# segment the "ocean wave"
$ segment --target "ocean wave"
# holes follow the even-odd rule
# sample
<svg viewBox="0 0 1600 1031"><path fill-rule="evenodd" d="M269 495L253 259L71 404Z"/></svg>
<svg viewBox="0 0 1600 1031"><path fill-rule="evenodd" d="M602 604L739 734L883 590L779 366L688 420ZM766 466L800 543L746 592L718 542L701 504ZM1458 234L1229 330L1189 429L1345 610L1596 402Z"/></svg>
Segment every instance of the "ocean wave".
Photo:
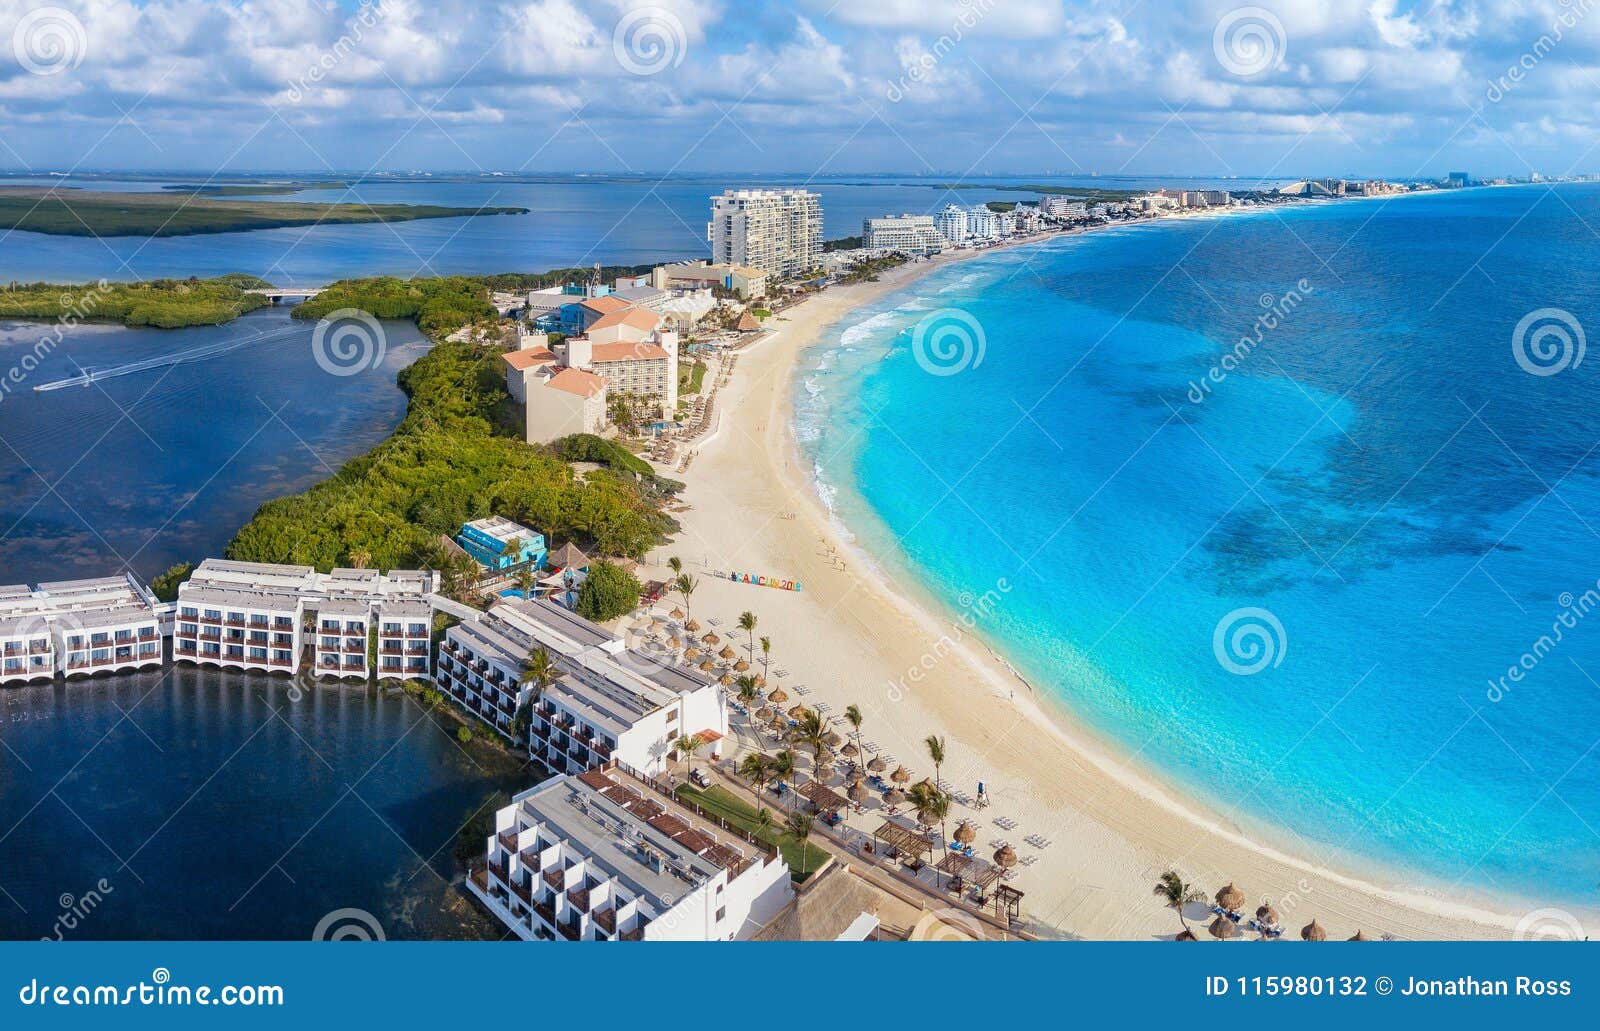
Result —
<svg viewBox="0 0 1600 1031"><path fill-rule="evenodd" d="M820 463L813 463L813 483L819 499L828 515L829 524L845 542L852 542L856 539L839 517L836 508L838 489L826 481Z"/></svg>
<svg viewBox="0 0 1600 1031"><path fill-rule="evenodd" d="M895 316L893 312L882 312L845 329L839 338L839 343L844 346L851 346L864 340L880 329L895 322Z"/></svg>

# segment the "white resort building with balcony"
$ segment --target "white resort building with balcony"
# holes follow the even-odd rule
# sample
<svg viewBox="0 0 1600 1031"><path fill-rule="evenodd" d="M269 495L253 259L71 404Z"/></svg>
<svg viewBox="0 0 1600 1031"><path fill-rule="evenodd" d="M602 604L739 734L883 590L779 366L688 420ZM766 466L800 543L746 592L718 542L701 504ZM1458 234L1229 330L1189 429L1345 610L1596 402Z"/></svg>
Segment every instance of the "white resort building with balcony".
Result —
<svg viewBox="0 0 1600 1031"><path fill-rule="evenodd" d="M774 849L682 802L663 788L612 762L580 774L556 777L522 793L496 815L496 833L487 839L487 866L468 878L469 890L523 940L723 941L749 939L784 910L794 897L789 868Z"/></svg>
<svg viewBox="0 0 1600 1031"><path fill-rule="evenodd" d="M317 676L366 679L376 670L380 676L401 679L426 679L431 676L430 643L435 573L397 569L386 574L373 570L337 569L322 575L310 567L207 559L179 589L173 648L174 659L230 668L291 673L298 669L309 615L313 645L312 668Z"/></svg>
<svg viewBox="0 0 1600 1031"><path fill-rule="evenodd" d="M622 641L602 628L547 600L501 602L482 617L450 628L440 650L438 685L508 739L516 739L515 718L520 705L529 704L527 735L530 755L555 773L578 772L614 759L649 776L666 770L680 737L697 735L711 753L728 731L726 706L718 685L697 673L627 650ZM519 682L528 656L541 647L551 656L559 676L535 698L535 686Z"/></svg>
<svg viewBox="0 0 1600 1031"><path fill-rule="evenodd" d="M32 590L24 585L0 587L0 684L50 679L59 673L70 676L158 667L163 661L162 639L152 593L131 575L45 583Z"/></svg>

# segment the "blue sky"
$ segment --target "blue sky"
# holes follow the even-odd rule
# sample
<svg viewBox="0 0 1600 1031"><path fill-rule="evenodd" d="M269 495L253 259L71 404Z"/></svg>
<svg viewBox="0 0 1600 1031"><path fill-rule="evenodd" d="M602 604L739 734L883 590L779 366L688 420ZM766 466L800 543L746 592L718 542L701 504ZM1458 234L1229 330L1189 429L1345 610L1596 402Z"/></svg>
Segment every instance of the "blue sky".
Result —
<svg viewBox="0 0 1600 1031"><path fill-rule="evenodd" d="M1205 2L1017 0L551 0L496 2L391 0L371 7L317 0L58 0L0 0L0 167L15 169L363 170L872 172L1240 175L1289 178L1310 174L1435 176L1460 167L1483 175L1600 171L1600 0Z"/></svg>

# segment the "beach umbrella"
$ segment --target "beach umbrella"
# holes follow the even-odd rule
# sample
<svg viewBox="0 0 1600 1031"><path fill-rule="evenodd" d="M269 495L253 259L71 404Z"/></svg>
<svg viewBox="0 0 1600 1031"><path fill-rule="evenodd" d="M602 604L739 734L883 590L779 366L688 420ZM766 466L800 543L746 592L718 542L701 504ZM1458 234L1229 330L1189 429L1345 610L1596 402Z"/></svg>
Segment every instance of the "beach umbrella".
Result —
<svg viewBox="0 0 1600 1031"><path fill-rule="evenodd" d="M681 638L676 634L674 634L669 638L668 642L671 647L675 649L681 647L682 643Z"/></svg>
<svg viewBox="0 0 1600 1031"><path fill-rule="evenodd" d="M937 790L937 786L933 782L932 778L926 777L918 783L919 785L931 790Z"/></svg>
<svg viewBox="0 0 1600 1031"><path fill-rule="evenodd" d="M890 788L885 792L883 797L886 805L893 807L903 804L906 796L903 792L896 788Z"/></svg>
<svg viewBox="0 0 1600 1031"><path fill-rule="evenodd" d="M881 757L875 755L872 759L867 762L866 766L868 770L874 773L882 773L888 766Z"/></svg>
<svg viewBox="0 0 1600 1031"><path fill-rule="evenodd" d="M1327 936L1325 930L1321 928L1315 918L1310 923L1301 929L1301 938L1306 941L1325 941Z"/></svg>
<svg viewBox="0 0 1600 1031"><path fill-rule="evenodd" d="M733 681L733 676L729 673L724 672L718 679L718 681L721 685L726 686L731 685Z"/></svg>
<svg viewBox="0 0 1600 1031"><path fill-rule="evenodd" d="M824 735L823 741L824 745L830 749L836 749L842 744L844 739L836 732L831 731Z"/></svg>
<svg viewBox="0 0 1600 1031"><path fill-rule="evenodd" d="M895 770L890 775L890 779L896 783L901 784L908 783L911 779L911 774L902 766L897 766Z"/></svg>
<svg viewBox="0 0 1600 1031"><path fill-rule="evenodd" d="M687 660L693 660L699 658L701 654L697 648L690 646L684 651L684 658Z"/></svg>
<svg viewBox="0 0 1600 1031"><path fill-rule="evenodd" d="M848 758L853 758L858 755L858 751L856 747L853 743L846 743L841 750L841 754Z"/></svg>
<svg viewBox="0 0 1600 1031"><path fill-rule="evenodd" d="M734 651L730 646L725 645L718 653L719 657L725 660L734 658L736 653Z"/></svg>
<svg viewBox="0 0 1600 1031"><path fill-rule="evenodd" d="M750 668L749 662L741 658L734 666L735 671L741 673L747 672Z"/></svg>
<svg viewBox="0 0 1600 1031"><path fill-rule="evenodd" d="M780 687L772 692L767 699L775 705L780 705L788 700L790 696Z"/></svg>
<svg viewBox="0 0 1600 1031"><path fill-rule="evenodd" d="M958 825L954 833L954 839L964 845L969 845L976 839L977 831L970 822L963 820Z"/></svg>
<svg viewBox="0 0 1600 1031"><path fill-rule="evenodd" d="M767 722L775 715L775 711L769 706L762 706L755 712L755 718L760 721Z"/></svg>
<svg viewBox="0 0 1600 1031"><path fill-rule="evenodd" d="M808 710L803 704L798 704L787 711L790 718L798 719L802 718Z"/></svg>
<svg viewBox="0 0 1600 1031"><path fill-rule="evenodd" d="M1198 941L1194 933L1186 928L1174 937L1173 941Z"/></svg>
<svg viewBox="0 0 1600 1031"><path fill-rule="evenodd" d="M1265 903L1257 909L1255 914L1256 918L1260 923L1271 926L1276 926L1280 921L1279 912L1269 904Z"/></svg>
<svg viewBox="0 0 1600 1031"><path fill-rule="evenodd" d="M681 620L685 614L680 607L674 607L670 613L670 618Z"/></svg>
<svg viewBox="0 0 1600 1031"><path fill-rule="evenodd" d="M1228 940L1237 937L1240 933L1236 924L1225 916L1218 916L1208 927L1209 934L1220 940Z"/></svg>
<svg viewBox="0 0 1600 1031"><path fill-rule="evenodd" d="M687 624L685 624L685 631L694 632L699 630L701 626L697 620L691 618Z"/></svg>
<svg viewBox="0 0 1600 1031"><path fill-rule="evenodd" d="M869 794L863 783L858 781L850 786L847 795L851 802L859 804L863 803L868 799Z"/></svg>
<svg viewBox="0 0 1600 1031"><path fill-rule="evenodd" d="M755 679L757 686L762 688L766 687L767 679L764 674L758 674Z"/></svg>
<svg viewBox="0 0 1600 1031"><path fill-rule="evenodd" d="M768 721L776 726L780 726L786 722L786 718L783 712L773 709Z"/></svg>
<svg viewBox="0 0 1600 1031"><path fill-rule="evenodd" d="M709 631L700 638L702 642L709 645L714 645L720 642L720 637L713 631Z"/></svg>
<svg viewBox="0 0 1600 1031"><path fill-rule="evenodd" d="M1222 889L1218 891L1215 897L1217 905L1226 911L1232 912L1237 910L1245 904L1246 898L1243 892L1231 882Z"/></svg>
<svg viewBox="0 0 1600 1031"><path fill-rule="evenodd" d="M705 659L698 667L702 672L712 672L715 668L715 663L709 659Z"/></svg>
<svg viewBox="0 0 1600 1031"><path fill-rule="evenodd" d="M1372 940L1359 929L1355 935L1348 939L1348 941L1356 942L1358 941L1363 942Z"/></svg>
<svg viewBox="0 0 1600 1031"><path fill-rule="evenodd" d="M1018 861L1017 853L1010 845L1006 844L997 849L993 856L995 864L1004 869L1009 869L1015 866Z"/></svg>

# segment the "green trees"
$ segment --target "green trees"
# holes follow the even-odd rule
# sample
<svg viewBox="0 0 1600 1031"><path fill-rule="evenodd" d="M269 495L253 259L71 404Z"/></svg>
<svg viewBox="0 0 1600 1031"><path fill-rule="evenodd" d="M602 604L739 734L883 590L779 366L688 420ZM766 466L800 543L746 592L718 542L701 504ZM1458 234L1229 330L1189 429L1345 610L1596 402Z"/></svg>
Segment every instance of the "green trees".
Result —
<svg viewBox="0 0 1600 1031"><path fill-rule="evenodd" d="M637 607L642 589L640 582L620 566L610 562L600 561L590 565L588 576L579 591L576 608L577 613L587 619L597 622L605 622L623 615Z"/></svg>
<svg viewBox="0 0 1600 1031"><path fill-rule="evenodd" d="M294 318L315 320L342 308L356 308L380 319L412 319L426 333L450 332L477 319L495 318L497 312L489 300L489 291L482 279L455 276L404 280L393 277L341 280L324 289L319 295L298 305L293 312Z"/></svg>
<svg viewBox="0 0 1600 1031"><path fill-rule="evenodd" d="M192 563L179 563L170 567L151 582L152 590L160 601L167 602L175 601L181 584L186 581L196 568Z"/></svg>
<svg viewBox="0 0 1600 1031"><path fill-rule="evenodd" d="M1162 899L1165 904L1177 913L1184 930L1190 930L1182 910L1187 904L1205 901L1207 897L1205 891L1187 882L1174 870L1169 870L1162 873L1153 890L1153 894Z"/></svg>
<svg viewBox="0 0 1600 1031"><path fill-rule="evenodd" d="M129 326L150 326L168 328L223 324L269 303L265 296L244 293L246 289L270 285L252 276L234 274L213 279L168 279L112 284L102 288L92 285L73 286L43 283L10 286L0 291L0 318L59 319L81 308L83 321L114 322Z"/></svg>
<svg viewBox="0 0 1600 1031"><path fill-rule="evenodd" d="M758 617L752 612L747 610L741 613L738 620L738 628L748 634L749 640L747 650L750 660L754 659L755 638L754 631L758 623Z"/></svg>

